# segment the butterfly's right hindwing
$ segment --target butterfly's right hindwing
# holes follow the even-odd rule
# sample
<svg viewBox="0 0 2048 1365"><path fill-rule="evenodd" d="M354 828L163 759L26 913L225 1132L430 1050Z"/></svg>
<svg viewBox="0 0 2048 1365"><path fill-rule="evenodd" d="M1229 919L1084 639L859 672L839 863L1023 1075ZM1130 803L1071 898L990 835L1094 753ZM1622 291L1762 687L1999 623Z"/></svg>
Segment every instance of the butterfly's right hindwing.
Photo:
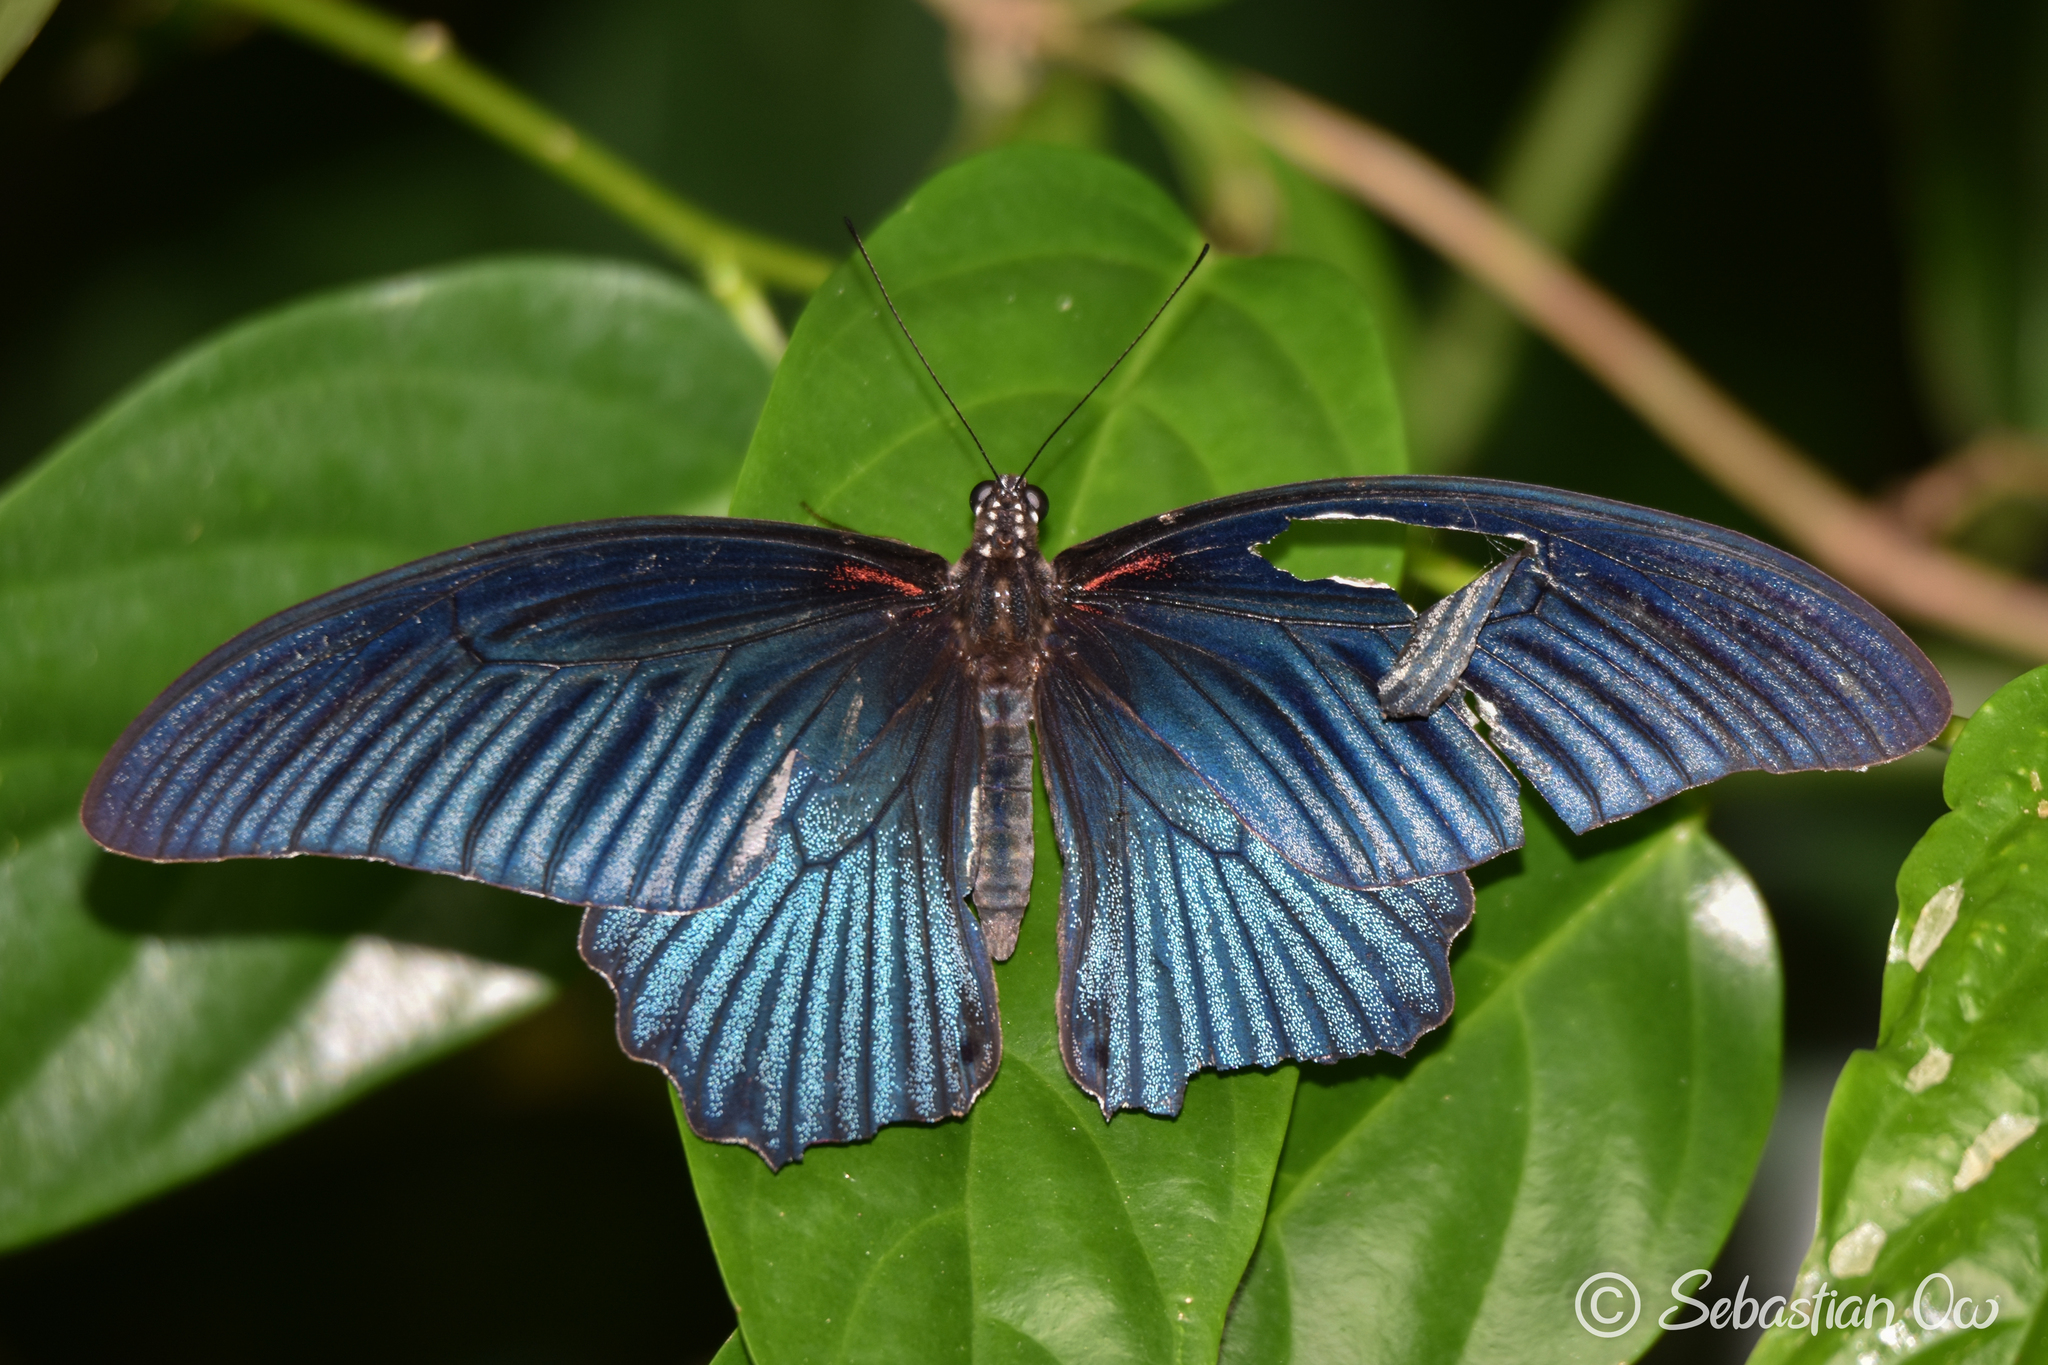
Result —
<svg viewBox="0 0 2048 1365"><path fill-rule="evenodd" d="M1470 881L1460 873L1365 891L1311 876L1247 826L1199 775L1072 656L1054 655L1038 693L1045 768L1064 865L1059 928L1061 1046L1069 1073L1109 1114L1122 1107L1177 1114L1188 1077L1198 1070L1269 1066L1285 1059L1332 1061L1373 1051L1404 1052L1452 1011L1449 945L1469 921L1473 905Z"/></svg>

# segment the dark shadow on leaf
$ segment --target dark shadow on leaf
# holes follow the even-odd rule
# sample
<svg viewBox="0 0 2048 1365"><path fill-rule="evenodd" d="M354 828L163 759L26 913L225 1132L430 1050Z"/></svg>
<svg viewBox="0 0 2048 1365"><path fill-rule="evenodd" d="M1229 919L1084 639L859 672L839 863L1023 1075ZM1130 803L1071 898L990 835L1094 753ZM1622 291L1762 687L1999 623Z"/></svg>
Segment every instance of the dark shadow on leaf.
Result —
<svg viewBox="0 0 2048 1365"><path fill-rule="evenodd" d="M1300 1084L1328 1088L1370 1079L1379 1079L1398 1082L1405 1079L1415 1066L1440 1047L1451 1030L1448 1024L1423 1036L1405 1057L1386 1053L1375 1053L1326 1064L1304 1063L1300 1069Z"/></svg>
<svg viewBox="0 0 2048 1365"><path fill-rule="evenodd" d="M216 863L160 864L103 854L87 881L85 900L92 916L121 933L172 938L247 936L340 937L369 934L538 970L558 979L582 971L575 947L579 908L455 878L421 873L374 862L319 858L233 860Z"/></svg>
<svg viewBox="0 0 2048 1365"><path fill-rule="evenodd" d="M1574 835L1554 813L1534 799L1524 801L1525 818L1540 819L1575 861L1581 864L1635 845L1680 821L1703 812L1707 804L1698 793L1684 793L1651 810L1580 835ZM1300 1084L1329 1087L1366 1080L1403 1081L1414 1067L1448 1043L1457 1030L1460 1017L1456 1009L1446 1023L1422 1037L1404 1058L1380 1052L1329 1064L1302 1064ZM1524 854L1519 848L1470 871L1476 890L1483 899L1489 889L1526 874ZM1453 962L1474 943L1475 936L1469 928L1452 947ZM1475 923L1488 912L1484 899L1475 912Z"/></svg>
<svg viewBox="0 0 2048 1365"><path fill-rule="evenodd" d="M1657 835L1672 825L1704 814L1709 806L1703 788L1681 793L1644 812L1581 834L1574 834L1554 812L1534 801L1525 803L1525 812L1533 808L1577 864L1582 864Z"/></svg>
<svg viewBox="0 0 2048 1365"><path fill-rule="evenodd" d="M1497 882L1521 875L1524 869L1524 861L1521 849L1516 849L1498 857L1489 862L1471 870L1469 874L1476 892L1482 891ZM1453 958L1469 939L1462 934L1453 949Z"/></svg>

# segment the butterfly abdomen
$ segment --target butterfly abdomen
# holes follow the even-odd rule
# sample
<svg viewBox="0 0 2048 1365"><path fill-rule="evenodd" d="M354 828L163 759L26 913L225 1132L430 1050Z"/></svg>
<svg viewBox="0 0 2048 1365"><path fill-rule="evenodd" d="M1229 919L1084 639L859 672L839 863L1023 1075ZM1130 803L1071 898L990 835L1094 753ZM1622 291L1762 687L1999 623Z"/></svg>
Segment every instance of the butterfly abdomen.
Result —
<svg viewBox="0 0 2048 1365"><path fill-rule="evenodd" d="M975 863L972 894L985 941L994 960L1006 960L1014 950L1020 922L1028 901L1033 869L1031 705L1030 689L1013 683L983 683L978 698L980 761L974 804Z"/></svg>

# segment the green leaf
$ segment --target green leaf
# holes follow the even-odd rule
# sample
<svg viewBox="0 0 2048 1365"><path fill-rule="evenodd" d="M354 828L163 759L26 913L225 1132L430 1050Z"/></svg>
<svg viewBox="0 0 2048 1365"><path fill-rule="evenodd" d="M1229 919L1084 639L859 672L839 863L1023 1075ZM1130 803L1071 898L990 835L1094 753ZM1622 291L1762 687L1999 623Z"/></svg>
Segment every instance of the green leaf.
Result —
<svg viewBox="0 0 2048 1365"><path fill-rule="evenodd" d="M1212 1361L1228 1301L1253 1246L1285 1129L1294 1080L1292 1069L1195 1078L1177 1121L1123 1113L1106 1126L1095 1103L1068 1079L1058 1053L1053 1003L1058 981L1055 920L1060 870L1041 798L1033 905L1014 957L997 969L1005 1038L1001 1071L964 1122L887 1128L867 1145L810 1148L802 1162L773 1175L750 1150L699 1141L678 1110L698 1198L754 1361L899 1361L1004 1354L1035 1361Z"/></svg>
<svg viewBox="0 0 2048 1365"><path fill-rule="evenodd" d="M1358 204L1311 177L1275 154L1267 162L1281 196L1282 211L1273 244L1274 250L1327 262L1349 275L1367 296L1386 347L1391 368L1398 373L1407 360L1415 325L1414 311L1392 244L1384 227Z"/></svg>
<svg viewBox="0 0 2048 1365"><path fill-rule="evenodd" d="M1659 812L1579 839L1531 807L1528 845L1517 858L1484 870L1473 926L1453 964L1458 1006L1450 1024L1405 1059L1369 1058L1331 1068L1305 1068L1265 1230L1228 1325L1224 1361L1506 1359L1527 1362L1633 1359L1654 1341L1661 1289L1685 1270L1709 1264L1736 1216L1770 1125L1777 1090L1781 983L1774 936L1753 884L1693 817ZM1575 1294L1598 1272L1625 1275L1643 1295L1643 1315L1617 1340L1594 1338L1574 1320Z"/></svg>
<svg viewBox="0 0 2048 1365"><path fill-rule="evenodd" d="M693 1178L752 1357L760 1362L933 1359L964 1351L1038 1360L1213 1360L1228 1303L1255 1240L1295 1086L1293 1069L1195 1078L1177 1121L1125 1113L1109 1124L1063 1071L1056 1035L1058 861L1041 799L1033 902L1016 955L997 969L1006 1050L998 1077L964 1122L888 1129L867 1145L816 1148L775 1176L750 1151L686 1139ZM1212 261L1032 472L1051 497L1048 548L1207 496L1286 480L1399 469L1402 445L1390 385L1363 296L1341 273L1310 261ZM875 234L870 248L903 314L1003 469L1015 470L1157 308L1200 246L1195 230L1157 188L1116 163L1068 149L1017 146L961 164L930 182ZM736 511L802 520L807 506L836 521L958 555L968 539L968 491L987 472L853 260L818 293L796 329L741 476ZM1398 548L1363 543L1313 547L1301 557L1389 577L1398 569Z"/></svg>
<svg viewBox="0 0 2048 1365"><path fill-rule="evenodd" d="M56 0L0 0L0 75L4 75L31 43L55 7Z"/></svg>
<svg viewBox="0 0 2048 1365"><path fill-rule="evenodd" d="M1221 7L1232 0L1134 0L1121 12L1132 17L1155 19L1175 17Z"/></svg>
<svg viewBox="0 0 2048 1365"><path fill-rule="evenodd" d="M1145 516L1228 492L1314 478L1396 471L1406 465L1397 401L1371 314L1356 286L1332 268L1299 259L1212 259L1098 393L1053 440L1030 474L1050 499L1046 552ZM1163 193L1117 163L1065 148L1021 145L966 162L929 182L873 236L869 251L904 318L1000 470L1022 470L1036 447L1141 329L1198 254L1201 236ZM844 264L811 301L781 366L744 466L734 506L749 515L808 522L813 515L957 556L968 542L967 490L988 474L971 440L927 377L857 258ZM1347 571L1395 581L1399 547L1361 540L1358 560L1333 552L1286 566L1307 577Z"/></svg>
<svg viewBox="0 0 2048 1365"><path fill-rule="evenodd" d="M50 1235L209 1169L546 998L550 972L573 970L573 911L447 879L325 859L160 868L100 854L77 825L78 800L102 752L153 695L211 647L268 614L331 587L436 550L533 525L643 511L720 508L766 386L766 371L721 315L692 290L644 269L561 261L520 261L452 269L336 294L245 325L194 349L137 387L0 498L0 1247Z"/></svg>
<svg viewBox="0 0 2048 1365"><path fill-rule="evenodd" d="M2048 305L2048 63L2048 13L2022 0L1906 0L1891 7L1891 67L1897 104L1914 322L1923 373L1952 437L1962 439L1997 425L2048 433L2048 342L2036 320Z"/></svg>
<svg viewBox="0 0 2048 1365"><path fill-rule="evenodd" d="M2041 1253L2048 1242L2048 1135L2036 1131L2048 1108L2048 801L2048 669L2038 669L2005 686L1976 712L1953 749L1943 782L1950 809L1912 851L1898 878L1899 908L1886 967L1878 1047L1854 1054L1837 1084L1824 1129L1819 1223L1794 1295L1825 1294L1820 1324L1767 1331L1754 1360L1808 1362L1895 1359L2014 1361L2038 1359L2048 1280ZM1994 1324L1974 1330L1943 1319L1952 1297L1972 1299L1971 1317L1997 1310ZM1899 1327L1876 1300L1891 1300Z"/></svg>

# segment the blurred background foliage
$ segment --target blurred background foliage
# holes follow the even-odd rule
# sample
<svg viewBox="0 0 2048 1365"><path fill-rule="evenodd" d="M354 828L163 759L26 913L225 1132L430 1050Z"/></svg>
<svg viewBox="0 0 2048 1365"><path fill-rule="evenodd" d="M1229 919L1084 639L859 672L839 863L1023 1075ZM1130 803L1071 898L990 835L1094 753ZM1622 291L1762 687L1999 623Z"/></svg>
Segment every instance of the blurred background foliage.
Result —
<svg viewBox="0 0 2048 1365"><path fill-rule="evenodd" d="M2021 574L2048 570L2048 172L2048 9L2019 0L1719 0L1443 0L1427 7L1374 0L1153 1L1144 22L1216 62L1260 71L1383 124L1480 186L1631 305L1752 410L1919 534ZM545 1359L657 1349L708 1358L732 1326L654 1075L612 1046L609 1003L594 975L539 1014L222 1173L96 1227L0 1260L0 1362L73 1358L147 1346L158 1357L398 1353ZM1419 246L1283 170L1231 179L1234 153L1177 144L1140 104L1071 73L1019 84L915 1L452 0L396 10L447 24L468 52L700 205L756 231L837 256L843 215L872 223L938 164L974 146L1017 135L1097 143L1179 189L1216 231L1334 258L1367 284L1404 366L1419 467L1458 467L1628 499L1765 532L1582 371ZM174 0L65 0L0 90L0 475L17 472L142 372L213 327L317 289L494 252L554 250L673 263L611 216L410 95L228 10ZM1788 1282L1811 1229L1820 1107L1847 1051L1872 1042L1898 863L1941 807L1938 757L1923 755L1872 774L1734 780L1712 790L1713 831L1751 868L1777 917L1787 962L1787 1097L1748 1212L1722 1259L1735 1273ZM1923 632L1966 714L2020 663ZM1696 1333L1662 1342L1654 1359L1740 1358L1738 1333ZM1169 72L1142 94L1153 104L1186 97Z"/></svg>

